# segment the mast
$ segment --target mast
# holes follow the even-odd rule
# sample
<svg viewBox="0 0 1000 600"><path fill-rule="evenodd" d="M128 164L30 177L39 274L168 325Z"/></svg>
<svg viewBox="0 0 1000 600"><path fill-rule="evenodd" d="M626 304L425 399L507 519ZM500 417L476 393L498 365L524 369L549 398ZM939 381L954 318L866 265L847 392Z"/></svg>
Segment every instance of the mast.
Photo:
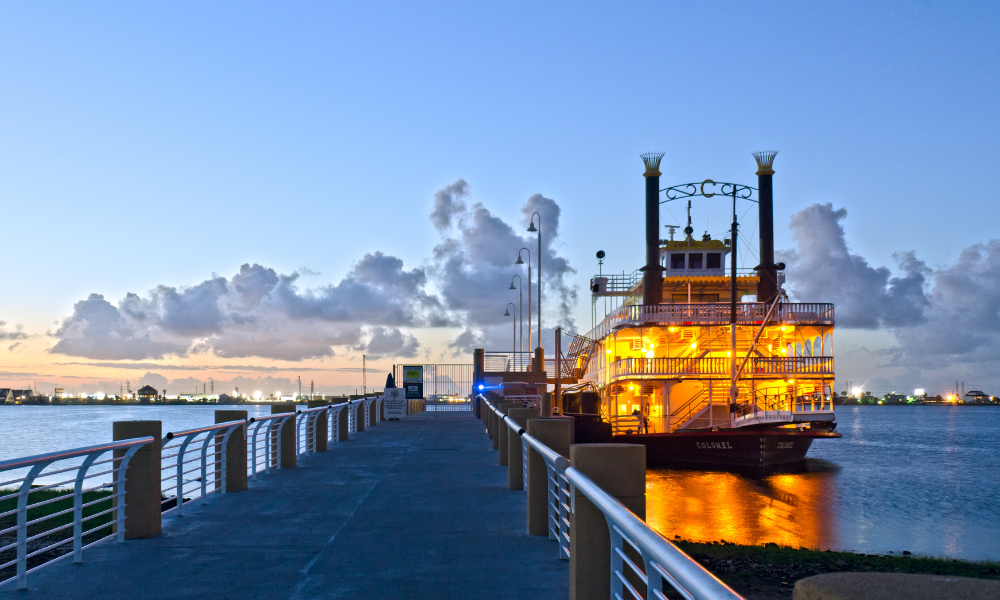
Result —
<svg viewBox="0 0 1000 600"><path fill-rule="evenodd" d="M737 357L736 337L737 317L737 243L738 227L736 209L736 187L734 184L732 193L733 205L733 219L731 227L731 288L730 311L731 346L730 357L730 377L731 381L730 392L730 412L734 414L737 402L736 365Z"/></svg>

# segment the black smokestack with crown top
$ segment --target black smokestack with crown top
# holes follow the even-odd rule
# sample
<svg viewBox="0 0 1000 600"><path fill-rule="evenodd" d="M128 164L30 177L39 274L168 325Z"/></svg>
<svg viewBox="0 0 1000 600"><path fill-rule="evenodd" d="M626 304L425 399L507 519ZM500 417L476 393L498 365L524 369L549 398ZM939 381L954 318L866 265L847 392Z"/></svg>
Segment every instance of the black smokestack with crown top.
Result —
<svg viewBox="0 0 1000 600"><path fill-rule="evenodd" d="M773 201L772 177L774 173L772 167L777 151L773 150L759 151L753 154L757 164L759 217L760 243L760 264L758 268L759 282L757 292L757 302L772 302L777 293L777 268L774 262Z"/></svg>
<svg viewBox="0 0 1000 600"><path fill-rule="evenodd" d="M642 304L659 304L662 300L662 291L663 281L661 269L659 262L659 178L661 174L659 170L660 162L664 154L660 152L650 152L640 155L644 163L646 219L646 264L643 268L643 291Z"/></svg>

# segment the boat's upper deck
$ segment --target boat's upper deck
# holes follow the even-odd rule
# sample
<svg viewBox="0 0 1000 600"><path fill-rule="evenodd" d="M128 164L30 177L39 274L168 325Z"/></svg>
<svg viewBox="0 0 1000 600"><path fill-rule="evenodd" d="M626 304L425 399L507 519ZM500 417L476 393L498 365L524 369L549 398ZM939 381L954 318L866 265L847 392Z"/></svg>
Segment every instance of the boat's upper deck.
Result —
<svg viewBox="0 0 1000 600"><path fill-rule="evenodd" d="M587 334L587 338L597 341L622 328L663 325L668 326L724 326L730 324L731 314L730 302L681 304L677 303L650 305L624 305L608 314L601 323ZM834 326L834 305L830 303L782 303L777 308L771 322L780 325L813 325ZM738 325L752 326L762 324L770 306L760 302L740 302L736 304Z"/></svg>

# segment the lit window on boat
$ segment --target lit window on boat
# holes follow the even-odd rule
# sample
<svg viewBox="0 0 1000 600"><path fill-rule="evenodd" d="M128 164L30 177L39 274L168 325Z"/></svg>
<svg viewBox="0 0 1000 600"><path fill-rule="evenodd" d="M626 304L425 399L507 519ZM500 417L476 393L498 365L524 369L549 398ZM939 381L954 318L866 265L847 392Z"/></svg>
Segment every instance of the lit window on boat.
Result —
<svg viewBox="0 0 1000 600"><path fill-rule="evenodd" d="M670 269L685 269L685 254L681 253L672 253L670 256Z"/></svg>

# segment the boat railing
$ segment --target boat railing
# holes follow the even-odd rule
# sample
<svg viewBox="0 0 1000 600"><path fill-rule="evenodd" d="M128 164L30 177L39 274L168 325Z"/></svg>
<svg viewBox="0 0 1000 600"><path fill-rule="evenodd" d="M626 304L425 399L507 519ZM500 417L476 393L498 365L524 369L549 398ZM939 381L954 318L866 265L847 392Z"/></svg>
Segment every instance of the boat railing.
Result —
<svg viewBox="0 0 1000 600"><path fill-rule="evenodd" d="M663 376L729 376L731 368L731 359L724 357L687 358L669 357L659 358L625 358L610 362L607 368L608 381L638 377ZM765 357L763 358L752 358L744 372L744 376L759 375L772 375L779 376L816 374L825 375L832 375L834 371L833 357Z"/></svg>
<svg viewBox="0 0 1000 600"><path fill-rule="evenodd" d="M639 304L622 306L608 314L600 324L585 336L590 339L598 341L619 328L653 324L674 325L728 325L731 318L731 305L726 302L711 303L677 303L646 305ZM834 305L829 303L780 303L772 320L777 324L811 324L834 325ZM769 308L767 303L757 302L739 302L737 306L737 323L743 325L761 325Z"/></svg>
<svg viewBox="0 0 1000 600"><path fill-rule="evenodd" d="M625 597L640 599L664 599L677 593L689 600L743 600L740 596L710 572L657 532L582 472L572 466L568 460L529 434L515 421L498 410L483 397L479 396L487 409L493 411L499 421L509 428L508 435L519 435L522 442L522 469L527 490L528 461L530 452L535 452L545 463L547 475L548 519L549 539L557 542L557 555L560 560L570 559L570 539L576 506L575 498L578 493L589 500L605 517L609 531L611 560L608 566L612 586L609 597L613 600ZM647 587L643 596L633 584L637 579Z"/></svg>

